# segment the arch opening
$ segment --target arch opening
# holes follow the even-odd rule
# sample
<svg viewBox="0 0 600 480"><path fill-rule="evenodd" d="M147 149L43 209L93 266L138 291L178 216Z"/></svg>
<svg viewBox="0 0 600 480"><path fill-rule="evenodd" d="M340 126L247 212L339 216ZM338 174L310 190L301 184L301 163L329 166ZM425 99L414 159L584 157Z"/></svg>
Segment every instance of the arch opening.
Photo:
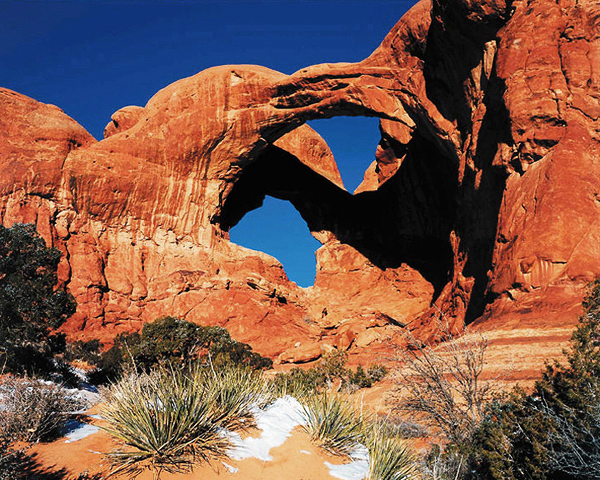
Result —
<svg viewBox="0 0 600 480"><path fill-rule="evenodd" d="M363 180L364 174L368 167L375 159L375 151L381 137L379 125L379 118L375 117L347 116L339 116L326 119L309 120L307 124L317 132L325 141L333 153L339 171L346 189L353 193Z"/></svg>
<svg viewBox="0 0 600 480"><path fill-rule="evenodd" d="M389 148L393 150L400 163L397 171L376 190L352 194L317 173L288 152L272 145L265 148L258 157L246 167L229 194L216 221L224 231L229 231L249 212L261 206L267 196L289 201L298 212L311 232L329 232L342 243L354 248L380 269L397 268L404 264L418 271L432 286L434 301L452 277L453 253L450 243L451 232L455 224L458 193L458 181L457 166L441 152L437 146L416 131L407 145L394 144L393 139L387 139ZM234 241L251 248L235 233ZM265 236L274 235L274 230L262 231Z"/></svg>
<svg viewBox="0 0 600 480"><path fill-rule="evenodd" d="M296 209L289 202L266 195L260 207L248 212L236 225L229 230L231 241L248 248L266 253L276 258L282 265L289 279L302 287L308 287L313 285L316 272L316 264L315 251L321 245L310 233L304 221Z"/></svg>

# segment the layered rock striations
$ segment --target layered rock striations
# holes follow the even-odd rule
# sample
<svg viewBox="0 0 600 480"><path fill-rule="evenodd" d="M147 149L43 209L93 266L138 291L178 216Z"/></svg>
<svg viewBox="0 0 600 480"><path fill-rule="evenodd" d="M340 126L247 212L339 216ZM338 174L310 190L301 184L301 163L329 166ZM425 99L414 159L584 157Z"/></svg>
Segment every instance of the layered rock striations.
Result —
<svg viewBox="0 0 600 480"><path fill-rule="evenodd" d="M595 1L504 1L422 0L402 18L372 55L358 64L318 64L289 76L258 66L228 66L212 68L168 86L156 94L145 107L125 107L114 114L100 143L56 107L45 105L8 90L0 90L0 219L6 226L18 221L35 222L46 241L65 252L59 275L78 301L78 311L65 327L71 336L110 338L119 331L132 330L161 315L176 315L199 323L225 325L235 337L282 361L311 361L329 348L375 351L407 327L424 337L437 333L440 319L458 330L474 320L490 325L535 310L552 322L566 320L559 314L580 302L584 284L600 273L600 9ZM266 194L292 202L322 246L317 252L317 274L313 288L303 289L290 282L276 259L230 243L227 232L249 211L260 206ZM305 122L337 115L363 115L380 117L381 140L362 183L354 194L345 190L329 147Z"/></svg>

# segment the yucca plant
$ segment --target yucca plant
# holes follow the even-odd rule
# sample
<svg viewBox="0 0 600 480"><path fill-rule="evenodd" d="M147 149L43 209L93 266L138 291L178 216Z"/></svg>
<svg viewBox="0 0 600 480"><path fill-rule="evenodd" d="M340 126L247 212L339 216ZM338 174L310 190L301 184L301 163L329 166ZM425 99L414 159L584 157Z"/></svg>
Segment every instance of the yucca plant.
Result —
<svg viewBox="0 0 600 480"><path fill-rule="evenodd" d="M323 393L317 395L309 396L304 399L304 415L306 422L305 429L316 443L325 450L336 455L350 455L362 441L363 431L362 425L363 421L362 415L358 415L352 406L342 397L335 394Z"/></svg>
<svg viewBox="0 0 600 480"><path fill-rule="evenodd" d="M222 409L214 408L217 403L215 389L199 386L192 375L164 367L150 374L132 375L123 379L104 391L105 406L101 414L108 424L106 431L122 443L122 448L108 454L112 464L111 474L128 474L134 477L146 469L151 470L155 479L159 479L162 472L175 473L190 472L194 464L224 454L229 445L227 440L221 433L221 423L225 415Z"/></svg>
<svg viewBox="0 0 600 480"><path fill-rule="evenodd" d="M269 388L259 372L243 367L231 365L233 366L224 366L218 369L206 368L196 371L193 376L197 389L211 391L215 402L215 410L219 412L221 417L220 426L229 430L244 429L254 426L254 419L253 412L256 408L264 406L272 400L273 396Z"/></svg>
<svg viewBox="0 0 600 480"><path fill-rule="evenodd" d="M364 431L364 441L367 447L369 454L369 470L365 480L407 480L413 478L416 474L416 461L408 448L402 439L396 434L391 434L382 421L376 421L365 426Z"/></svg>

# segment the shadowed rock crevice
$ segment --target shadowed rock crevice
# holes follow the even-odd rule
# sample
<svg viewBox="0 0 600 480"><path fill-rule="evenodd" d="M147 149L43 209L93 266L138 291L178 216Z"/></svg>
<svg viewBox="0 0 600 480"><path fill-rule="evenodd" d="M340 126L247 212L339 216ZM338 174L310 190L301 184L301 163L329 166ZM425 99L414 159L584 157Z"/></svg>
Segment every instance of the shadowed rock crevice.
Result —
<svg viewBox="0 0 600 480"><path fill-rule="evenodd" d="M490 80L486 94L483 100L486 110L479 129L477 149L473 157L473 165L476 170L467 170L464 184L472 187L465 197L469 208L465 209L466 214L462 222L463 234L468 251L468 258L462 274L474 279L470 301L465 316L465 324L470 323L482 315L486 306L494 301L495 297L488 289L489 283L489 276L493 267L493 254L497 236L500 210L508 176L508 168L502 164L493 164L500 145L512 145L509 116L504 104L500 100L505 89L504 82L494 75ZM482 172L478 181L476 171Z"/></svg>

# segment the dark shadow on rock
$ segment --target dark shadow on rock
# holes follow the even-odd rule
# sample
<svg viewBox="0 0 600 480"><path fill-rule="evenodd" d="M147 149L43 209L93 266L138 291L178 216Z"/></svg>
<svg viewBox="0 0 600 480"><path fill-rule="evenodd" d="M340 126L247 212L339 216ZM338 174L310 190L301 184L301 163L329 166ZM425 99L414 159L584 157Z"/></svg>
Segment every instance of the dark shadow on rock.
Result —
<svg viewBox="0 0 600 480"><path fill-rule="evenodd" d="M376 190L352 195L315 172L286 151L273 146L266 149L244 172L227 198L219 217L212 220L226 230L237 224L248 211L260 207L266 195L290 201L299 212L311 231L329 230L342 242L355 248L381 269L395 268L404 263L416 269L432 284L437 295L450 278L453 259L449 241L450 232L455 218L457 182L457 171L451 161L441 155L433 144L417 134L405 149L406 157L396 174Z"/></svg>
<svg viewBox="0 0 600 480"><path fill-rule="evenodd" d="M489 275L493 266L493 256L497 233L499 216L508 173L504 165L492 165L497 152L498 145L502 143L511 144L510 118L502 99L505 86L502 80L492 75L484 100L486 112L480 128L476 153L474 158L475 168L482 172L478 188L472 188L468 196L468 207L462 228L464 229L463 236L467 242L468 258L462 275L474 277L474 283L465 319L467 325L482 315L486 306L495 299L488 293ZM470 185L474 184L473 178Z"/></svg>

